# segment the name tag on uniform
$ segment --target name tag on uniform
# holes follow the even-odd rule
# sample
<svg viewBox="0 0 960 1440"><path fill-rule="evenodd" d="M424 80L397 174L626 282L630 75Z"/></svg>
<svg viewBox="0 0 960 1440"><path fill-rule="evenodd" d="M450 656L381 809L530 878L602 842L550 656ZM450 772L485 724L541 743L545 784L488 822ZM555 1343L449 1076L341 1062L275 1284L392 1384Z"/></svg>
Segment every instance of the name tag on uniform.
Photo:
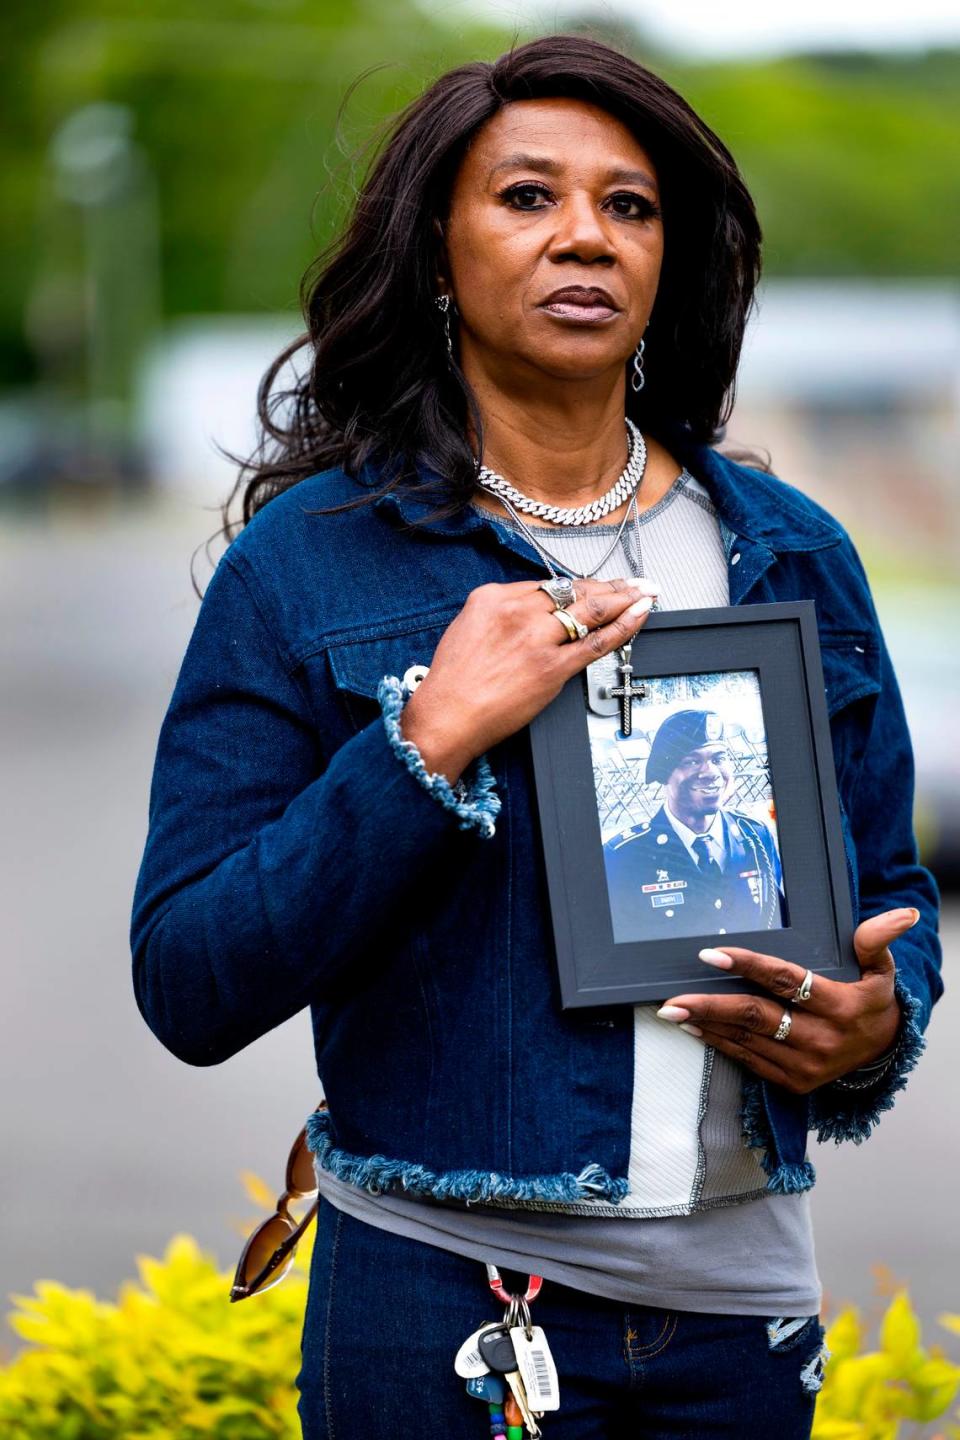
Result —
<svg viewBox="0 0 960 1440"><path fill-rule="evenodd" d="M673 892L669 894L654 894L650 896L651 905L655 907L674 906L684 904L685 898L682 893ZM645 890L655 887L644 887Z"/></svg>
<svg viewBox="0 0 960 1440"><path fill-rule="evenodd" d="M686 888L688 882L681 880L676 880L643 885L641 888L643 893L649 893L669 891L673 892L677 890Z"/></svg>

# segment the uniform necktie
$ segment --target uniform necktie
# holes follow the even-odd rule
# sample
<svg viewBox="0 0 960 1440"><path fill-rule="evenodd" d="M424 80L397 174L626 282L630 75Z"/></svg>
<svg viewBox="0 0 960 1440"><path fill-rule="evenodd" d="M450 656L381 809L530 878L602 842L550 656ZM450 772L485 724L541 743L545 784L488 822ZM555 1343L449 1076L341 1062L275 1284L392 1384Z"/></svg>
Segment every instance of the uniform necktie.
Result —
<svg viewBox="0 0 960 1440"><path fill-rule="evenodd" d="M719 882L722 877L721 867L711 855L708 841L705 836L700 836L693 843L693 849L696 853L698 867L703 875L710 880Z"/></svg>

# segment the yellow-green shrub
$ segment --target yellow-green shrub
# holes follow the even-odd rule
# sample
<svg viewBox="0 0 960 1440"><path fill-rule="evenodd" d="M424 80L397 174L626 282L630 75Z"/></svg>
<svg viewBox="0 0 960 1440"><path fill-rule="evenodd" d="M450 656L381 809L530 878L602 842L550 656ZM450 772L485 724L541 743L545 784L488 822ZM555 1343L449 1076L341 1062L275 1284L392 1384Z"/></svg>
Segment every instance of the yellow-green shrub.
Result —
<svg viewBox="0 0 960 1440"><path fill-rule="evenodd" d="M10 1325L30 1346L0 1370L0 1433L4 1440L300 1440L294 1379L300 1365L300 1342L313 1230L310 1226L288 1277L268 1291L238 1304L227 1301L232 1273L222 1272L189 1235L177 1235L161 1260L138 1256L139 1281L122 1284L115 1304L99 1301L89 1291L68 1289L51 1281L36 1282L34 1296L15 1296ZM948 1411L960 1386L960 1369L937 1347L922 1347L919 1322L902 1290L892 1300L880 1325L879 1350L865 1351L866 1334L856 1309L845 1308L827 1329L827 1343L832 1353L817 1406L813 1440L897 1440L903 1421L912 1422L911 1438ZM273 1196L256 1176L244 1175L248 1193L270 1211ZM940 1317L948 1330L960 1335L960 1314ZM942 1435L960 1440L960 1426L951 1425Z"/></svg>
<svg viewBox="0 0 960 1440"><path fill-rule="evenodd" d="M36 1282L34 1296L13 1296L16 1307L8 1322L31 1345L0 1370L0 1436L8 1440L228 1440L300 1440L294 1379L300 1364L300 1344L313 1225L298 1250L293 1269L280 1284L252 1298L231 1304L228 1299L232 1273L222 1272L189 1235L178 1235L169 1243L162 1261L142 1255L136 1260L141 1281L122 1284L115 1304L101 1302L86 1290L70 1290L51 1281ZM248 1176L248 1191L271 1210L274 1203L262 1182Z"/></svg>
<svg viewBox="0 0 960 1440"><path fill-rule="evenodd" d="M827 1329L826 1343L831 1352L818 1402L813 1432L814 1440L895 1440L901 1433L901 1422L905 1420L922 1427L945 1415L956 1397L960 1381L960 1368L948 1359L939 1346L927 1351L921 1344L921 1327L904 1290L896 1293L880 1323L879 1350L865 1351L866 1336L857 1311L852 1306L843 1310ZM960 1316L943 1316L941 1322L960 1333ZM960 1429L951 1426L947 1434L960 1440ZM928 1432L913 1427L911 1436Z"/></svg>

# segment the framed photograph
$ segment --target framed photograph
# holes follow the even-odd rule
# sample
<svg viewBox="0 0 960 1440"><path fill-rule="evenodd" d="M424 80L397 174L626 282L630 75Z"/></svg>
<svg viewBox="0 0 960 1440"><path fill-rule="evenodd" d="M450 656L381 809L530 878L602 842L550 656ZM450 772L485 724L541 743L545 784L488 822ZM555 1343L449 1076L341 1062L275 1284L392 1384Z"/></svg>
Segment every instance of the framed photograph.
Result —
<svg viewBox="0 0 960 1440"><path fill-rule="evenodd" d="M798 963L832 979L855 980L859 974L852 945L853 921L813 601L653 613L630 647L603 658L573 678L530 726L534 770L563 1008L661 1002L674 993L756 988L734 976L716 974L696 958L704 945L735 944Z"/></svg>

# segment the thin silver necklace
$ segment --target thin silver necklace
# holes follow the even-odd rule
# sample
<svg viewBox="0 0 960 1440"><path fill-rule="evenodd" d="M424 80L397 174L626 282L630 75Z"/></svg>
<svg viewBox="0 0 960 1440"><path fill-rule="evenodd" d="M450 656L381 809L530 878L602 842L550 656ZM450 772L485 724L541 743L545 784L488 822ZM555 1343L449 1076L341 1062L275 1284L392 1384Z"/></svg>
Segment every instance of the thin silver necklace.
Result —
<svg viewBox="0 0 960 1440"><path fill-rule="evenodd" d="M627 465L616 483L606 495L582 508L566 509L530 500L498 474L487 467L480 467L479 478L481 486L501 501L519 528L542 558L552 578L559 578L555 564L571 578L591 578L601 568L620 542L627 520L633 515L640 575L643 571L640 523L636 498L645 476L647 453L642 433L626 416L629 452ZM558 524L582 526L615 508L613 498L618 491L629 495L630 499L612 542L597 564L587 572L577 572L546 550L521 517L516 507L520 505L529 513L539 514Z"/></svg>
<svg viewBox="0 0 960 1440"><path fill-rule="evenodd" d="M637 491L635 491L618 526L613 541L599 561L591 570L578 573L557 557L550 554L523 521L510 502L502 494L498 497L509 511L517 525L540 555L553 578L559 578L555 565L560 567L570 578L591 579L613 553L620 541L628 519L633 516L641 578L643 569L639 515L637 504Z"/></svg>
<svg viewBox="0 0 960 1440"><path fill-rule="evenodd" d="M618 526L613 542L596 566L588 572L576 572L555 557L551 557L502 494L500 499L511 513L518 526L539 554L553 579L559 578L554 562L571 578L591 578L610 556L621 539L628 517L633 514L640 578L643 573L643 566L639 514L637 504L637 491L631 497L626 511ZM629 685L632 673L631 664L632 642L628 642L625 646L617 647L618 670L621 678L621 684ZM587 666L587 688L588 704L591 691L590 674L604 674L606 659L600 659ZM651 613L660 609L659 597L654 597L651 607ZM599 698L606 698L607 685L596 690Z"/></svg>

